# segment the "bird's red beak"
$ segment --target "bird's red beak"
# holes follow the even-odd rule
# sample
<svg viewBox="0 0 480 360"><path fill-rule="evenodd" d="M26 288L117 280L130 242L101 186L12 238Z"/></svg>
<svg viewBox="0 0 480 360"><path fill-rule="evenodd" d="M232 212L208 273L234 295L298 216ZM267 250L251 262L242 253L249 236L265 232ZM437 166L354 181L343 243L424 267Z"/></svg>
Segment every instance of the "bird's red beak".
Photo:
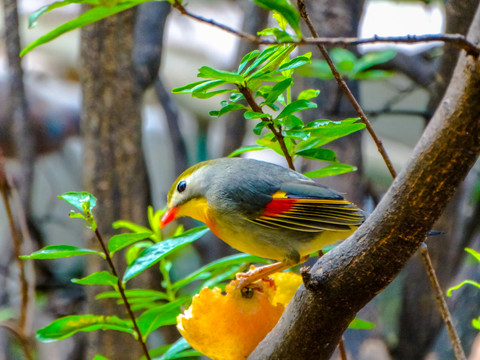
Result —
<svg viewBox="0 0 480 360"><path fill-rule="evenodd" d="M160 221L160 228L162 228L166 226L167 224L176 219L177 211L178 213L178 208L176 207L171 207L173 208L168 208L164 214L163 215Z"/></svg>

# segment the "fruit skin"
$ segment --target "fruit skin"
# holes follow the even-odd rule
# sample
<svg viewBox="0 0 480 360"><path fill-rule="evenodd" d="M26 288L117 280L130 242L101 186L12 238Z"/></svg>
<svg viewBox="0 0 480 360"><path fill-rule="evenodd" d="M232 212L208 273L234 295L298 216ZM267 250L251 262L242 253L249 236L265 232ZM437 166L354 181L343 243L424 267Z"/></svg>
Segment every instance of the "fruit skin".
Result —
<svg viewBox="0 0 480 360"><path fill-rule="evenodd" d="M182 314L177 317L177 328L191 346L213 360L237 360L246 359L264 337L268 334L278 321L284 310L284 303L273 304L272 300L275 295L275 285L267 281L260 281L247 297L243 295L242 290L234 288L234 282L227 286L225 296L218 287L211 289L205 288L192 298L192 305Z"/></svg>

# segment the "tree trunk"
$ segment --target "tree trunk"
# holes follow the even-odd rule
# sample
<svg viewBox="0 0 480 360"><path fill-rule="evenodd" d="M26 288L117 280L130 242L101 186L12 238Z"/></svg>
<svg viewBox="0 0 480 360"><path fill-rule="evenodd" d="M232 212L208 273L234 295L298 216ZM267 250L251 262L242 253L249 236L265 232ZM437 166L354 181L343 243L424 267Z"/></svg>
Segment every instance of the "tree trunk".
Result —
<svg viewBox="0 0 480 360"><path fill-rule="evenodd" d="M141 91L136 81L132 57L134 27L136 10L126 11L86 27L82 29L82 93L83 97L82 120L82 130L84 142L84 188L98 197L98 204L94 211L99 229L106 239L114 234L111 225L114 220L125 219L142 224L146 222L146 208L149 195L146 170L141 145ZM112 331L91 332L88 359L98 353L113 359L129 359L138 358L140 354L139 347L131 335ZM124 308L116 305L114 301L95 301L96 287L88 287L89 313L108 315L115 314L126 319ZM105 265L103 261L93 257L88 264L88 273L103 269ZM98 248L98 244L94 238L88 238L88 247ZM117 265L120 269L124 259L117 256Z"/></svg>
<svg viewBox="0 0 480 360"><path fill-rule="evenodd" d="M281 358L328 359L334 350L341 336L358 311L390 283L417 249L479 156L480 148L480 62L462 53L454 72L452 80L443 99L415 149L412 158L394 182L380 203L364 224L347 240L321 258L309 272L305 272L305 286L301 286L277 325L251 355L249 359L276 359ZM468 35L469 40L477 44L480 39L480 8L478 8Z"/></svg>

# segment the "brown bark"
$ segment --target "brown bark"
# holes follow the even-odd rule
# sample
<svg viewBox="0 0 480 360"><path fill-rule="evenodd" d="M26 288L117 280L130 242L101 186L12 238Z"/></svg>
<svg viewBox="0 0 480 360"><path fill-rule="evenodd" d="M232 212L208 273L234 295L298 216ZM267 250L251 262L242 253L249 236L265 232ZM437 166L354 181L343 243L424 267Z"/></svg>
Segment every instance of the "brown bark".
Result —
<svg viewBox="0 0 480 360"><path fill-rule="evenodd" d="M82 92L83 98L82 121L82 129L84 141L84 188L95 195L99 200L94 212L99 228L106 240L113 234L111 226L112 222L119 219L126 219L138 223L145 223L147 200L149 196L146 171L141 144L141 92L136 81L132 58L135 10L130 10L93 24L82 29ZM92 358L94 353L99 353L110 358L121 359L130 359L139 357L141 350L132 336L122 333L110 331L91 333L88 358ZM89 290L89 313L109 315L115 314L126 319L125 310L113 302L93 300L97 290ZM88 274L105 266L104 262L92 258L88 266ZM98 248L97 241L93 237L88 240L88 247ZM122 258L117 256L116 267L122 269Z"/></svg>
<svg viewBox="0 0 480 360"><path fill-rule="evenodd" d="M443 323L439 312L435 304L435 295L430 291L424 291L430 288L424 266L421 261L420 256L415 256L408 264L405 270L405 280L402 291L402 303L401 310L398 316L399 322L399 340L392 352L395 359L423 359L430 350L443 327ZM461 209L465 207L465 195L460 193L468 191L463 185L462 190L457 193L436 223L434 228L444 231L445 235L433 238L428 241L430 255L435 268L438 279L444 289L451 285L460 265L458 259L463 257L466 243L462 243L462 220ZM441 59L440 65L435 73L435 81L430 85L431 97L428 111L432 112L442 98L454 69L459 53L459 49L445 43L444 48L444 54ZM447 1L445 5L447 10L446 33L466 34L479 2L478 0L471 0L463 2ZM478 301L478 298L471 297L472 302Z"/></svg>
<svg viewBox="0 0 480 360"><path fill-rule="evenodd" d="M477 159L480 152L480 62L476 59L461 54L451 82L443 99L415 149L411 160L398 176L378 206L363 225L345 242L321 258L305 276L305 285L300 288L277 325L251 355L249 359L276 359L281 358L328 359L334 350L342 334L358 311L390 283L417 249ZM468 36L470 41L477 43L480 39L480 10L478 8Z"/></svg>

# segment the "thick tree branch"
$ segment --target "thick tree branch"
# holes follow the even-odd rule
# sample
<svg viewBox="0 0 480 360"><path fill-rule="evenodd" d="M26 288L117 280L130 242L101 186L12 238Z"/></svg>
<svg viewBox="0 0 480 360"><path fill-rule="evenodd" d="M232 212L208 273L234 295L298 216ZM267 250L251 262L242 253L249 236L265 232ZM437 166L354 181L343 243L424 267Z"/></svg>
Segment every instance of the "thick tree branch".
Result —
<svg viewBox="0 0 480 360"><path fill-rule="evenodd" d="M378 206L363 225L346 241L322 257L306 276L306 285L300 288L277 325L251 355L250 359L298 358L307 359L328 359L346 328L359 310L391 282L416 250L480 154L480 63L474 58L462 55L457 66L445 96L415 149L411 161L396 179ZM480 39L480 9L478 9L468 36L470 42L477 43Z"/></svg>

